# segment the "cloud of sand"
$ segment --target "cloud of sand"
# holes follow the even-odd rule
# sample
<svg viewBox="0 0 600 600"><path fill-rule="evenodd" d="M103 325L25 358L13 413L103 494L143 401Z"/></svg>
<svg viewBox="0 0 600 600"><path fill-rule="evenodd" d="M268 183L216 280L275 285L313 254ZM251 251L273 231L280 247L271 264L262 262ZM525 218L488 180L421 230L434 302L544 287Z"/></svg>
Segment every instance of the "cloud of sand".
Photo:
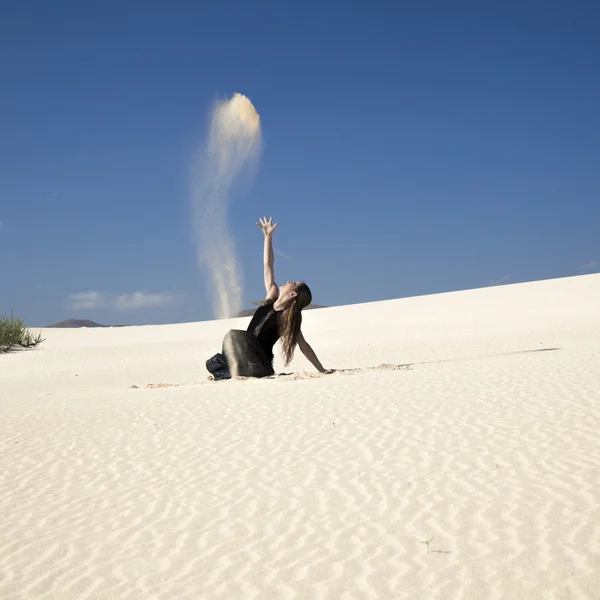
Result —
<svg viewBox="0 0 600 600"><path fill-rule="evenodd" d="M236 93L229 100L217 102L212 111L208 136L201 145L194 159L191 171L193 224L199 266L206 274L211 289L214 314L215 318L227 318L238 312L242 306L242 279L233 238L228 227L228 210L232 185L244 170L252 174L258 163L262 147L260 118L250 100L244 95Z"/></svg>

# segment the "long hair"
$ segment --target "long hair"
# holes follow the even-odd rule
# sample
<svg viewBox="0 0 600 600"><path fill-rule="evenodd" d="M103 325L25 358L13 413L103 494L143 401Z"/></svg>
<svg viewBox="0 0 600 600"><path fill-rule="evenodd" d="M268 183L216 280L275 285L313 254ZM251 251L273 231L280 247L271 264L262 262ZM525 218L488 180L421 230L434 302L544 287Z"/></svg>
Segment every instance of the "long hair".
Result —
<svg viewBox="0 0 600 600"><path fill-rule="evenodd" d="M308 286L304 283L300 283L295 290L297 294L288 306L279 317L279 332L281 340L284 362L286 366L291 362L297 342L297 338L301 328L302 318L301 312L303 308L309 305L312 300L312 294Z"/></svg>

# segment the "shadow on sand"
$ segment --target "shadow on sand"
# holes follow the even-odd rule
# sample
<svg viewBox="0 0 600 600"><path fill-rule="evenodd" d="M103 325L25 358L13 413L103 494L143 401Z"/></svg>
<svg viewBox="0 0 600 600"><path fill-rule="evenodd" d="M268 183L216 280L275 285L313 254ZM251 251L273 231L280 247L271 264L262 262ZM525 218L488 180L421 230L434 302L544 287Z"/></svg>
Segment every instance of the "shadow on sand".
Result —
<svg viewBox="0 0 600 600"><path fill-rule="evenodd" d="M558 351L560 348L551 347L549 348L529 349L465 357L455 358L400 364L383 364L376 366L358 368L338 369L333 370L332 374L348 374L361 373L375 371L392 371L409 370L417 366L425 365L477 360L504 356L508 356ZM325 376L325 374L300 372L301 373L279 373L265 379L276 379L280 377L292 378L292 379L315 378Z"/></svg>
<svg viewBox="0 0 600 600"><path fill-rule="evenodd" d="M342 375L372 372L404 371L412 369L417 366L455 362L461 362L491 358L506 356L512 356L548 352L552 352L561 350L560 348L552 347L547 348L529 349L472 356L402 364L381 364L376 366L341 369L334 369L330 374L326 374L315 372L278 373L272 376L260 378L264 380L274 380L282 378L287 380L313 379L328 376ZM198 385L199 383L150 383L143 387L145 389L179 387L183 386ZM202 383L224 384L228 381L234 381L257 380L256 378L244 377L239 377L232 380L213 381L210 376ZM139 388L135 384L129 388Z"/></svg>

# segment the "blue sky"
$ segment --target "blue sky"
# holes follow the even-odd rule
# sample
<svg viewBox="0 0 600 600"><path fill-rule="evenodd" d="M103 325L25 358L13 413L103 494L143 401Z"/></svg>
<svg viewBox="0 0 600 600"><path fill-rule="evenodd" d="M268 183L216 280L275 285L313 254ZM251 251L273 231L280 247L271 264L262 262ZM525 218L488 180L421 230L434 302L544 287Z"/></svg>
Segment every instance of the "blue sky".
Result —
<svg viewBox="0 0 600 600"><path fill-rule="evenodd" d="M272 214L280 223L275 244L282 254L276 258L276 280L305 279L319 304L339 305L600 271L600 4L591 2L503 2L492 8L481 2L358 2L355 9L347 2L39 2L0 3L0 313L14 309L35 327L72 317L127 324L180 322L211 319L211 300L205 273L197 267L192 234L188 169L190 158L206 130L208 113L215 99L239 92L250 97L262 118L264 151L255 182L231 199L230 225L243 268L246 305L263 297L261 232L254 225L259 216Z"/></svg>

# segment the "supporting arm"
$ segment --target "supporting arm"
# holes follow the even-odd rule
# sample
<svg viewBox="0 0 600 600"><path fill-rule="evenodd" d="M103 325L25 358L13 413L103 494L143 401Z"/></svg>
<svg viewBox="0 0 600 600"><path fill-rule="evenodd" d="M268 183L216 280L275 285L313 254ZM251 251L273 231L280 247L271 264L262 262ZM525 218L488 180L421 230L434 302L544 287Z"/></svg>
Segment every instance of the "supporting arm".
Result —
<svg viewBox="0 0 600 600"><path fill-rule="evenodd" d="M301 331L298 336L298 344L302 352L305 356L313 365L319 372L324 373L330 373L333 371L325 369L319 360L314 351L310 345L305 339Z"/></svg>

